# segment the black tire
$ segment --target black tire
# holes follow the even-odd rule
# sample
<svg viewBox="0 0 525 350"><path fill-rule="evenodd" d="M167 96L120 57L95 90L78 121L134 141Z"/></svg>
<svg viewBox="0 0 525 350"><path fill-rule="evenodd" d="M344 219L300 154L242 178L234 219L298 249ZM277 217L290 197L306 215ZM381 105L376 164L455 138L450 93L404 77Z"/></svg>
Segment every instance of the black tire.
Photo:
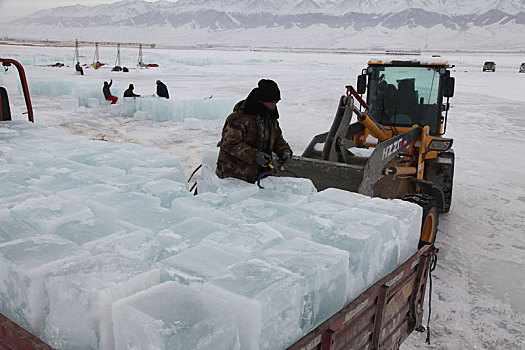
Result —
<svg viewBox="0 0 525 350"><path fill-rule="evenodd" d="M452 203L452 196L454 172L455 160L455 155L452 149L448 151L441 153L438 158L426 161L425 164L425 180L429 181L439 186L443 193L443 204L441 212L445 213L449 211Z"/></svg>
<svg viewBox="0 0 525 350"><path fill-rule="evenodd" d="M417 204L422 207L423 211L421 228L420 241L419 239L418 249L426 245L433 245L435 241L437 234L437 230L439 219L439 212L437 208L437 202L435 198L425 194L410 194L405 197L404 200Z"/></svg>
<svg viewBox="0 0 525 350"><path fill-rule="evenodd" d="M7 91L4 87L0 87L0 104L1 102L0 109L0 121L10 121L11 119L11 115L9 101Z"/></svg>

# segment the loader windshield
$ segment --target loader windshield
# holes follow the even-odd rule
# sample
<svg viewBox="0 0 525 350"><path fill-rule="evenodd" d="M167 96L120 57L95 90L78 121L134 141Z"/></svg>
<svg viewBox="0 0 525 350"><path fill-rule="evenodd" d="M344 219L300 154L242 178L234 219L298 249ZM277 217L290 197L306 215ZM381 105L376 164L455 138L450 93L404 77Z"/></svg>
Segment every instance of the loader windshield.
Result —
<svg viewBox="0 0 525 350"><path fill-rule="evenodd" d="M369 67L368 74L369 81L367 99L370 109L370 115L379 123L386 126L392 126L409 127L415 124L429 125L431 134L436 135L440 132L440 106L442 102L440 91L440 66L410 66L406 67L383 65Z"/></svg>

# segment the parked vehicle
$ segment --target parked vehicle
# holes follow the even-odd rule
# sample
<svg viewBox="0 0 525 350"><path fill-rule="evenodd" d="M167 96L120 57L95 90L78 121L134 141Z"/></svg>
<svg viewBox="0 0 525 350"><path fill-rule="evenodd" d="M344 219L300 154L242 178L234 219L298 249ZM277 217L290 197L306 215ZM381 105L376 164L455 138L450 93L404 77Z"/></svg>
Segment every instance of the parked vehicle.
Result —
<svg viewBox="0 0 525 350"><path fill-rule="evenodd" d="M519 68L519 73L525 73L525 63L521 63L520 67Z"/></svg>
<svg viewBox="0 0 525 350"><path fill-rule="evenodd" d="M284 169L300 177L309 178L319 191L332 187L376 197L403 199L420 205L423 209L423 219L420 246L433 243L436 237L439 213L449 212L451 204L455 157L452 148L453 139L444 137L449 107L448 98L453 97L455 80L450 75L448 62L431 60L426 62L392 60L388 61L371 61L357 80L357 90L347 85L347 96L341 96L335 118L329 131L314 137L301 156L294 156L284 165ZM359 154L367 150L372 153L367 156ZM366 93L366 103L360 95ZM358 102L361 108L355 107Z"/></svg>
<svg viewBox="0 0 525 350"><path fill-rule="evenodd" d="M495 72L496 68L496 63L492 61L486 61L483 66L483 72Z"/></svg>

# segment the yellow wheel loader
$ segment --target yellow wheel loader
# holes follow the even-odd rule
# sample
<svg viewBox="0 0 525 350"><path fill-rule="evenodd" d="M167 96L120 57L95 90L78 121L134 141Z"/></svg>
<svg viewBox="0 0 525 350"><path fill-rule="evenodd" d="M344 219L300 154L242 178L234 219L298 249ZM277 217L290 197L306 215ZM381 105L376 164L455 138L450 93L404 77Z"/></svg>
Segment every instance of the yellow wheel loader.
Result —
<svg viewBox="0 0 525 350"><path fill-rule="evenodd" d="M454 169L454 153L451 148L453 140L444 137L449 107L449 98L453 97L455 81L450 75L450 65L444 61L437 61L433 58L427 62L421 61L370 61L357 80L357 89L347 85L347 93L341 97L333 123L329 131L314 137L301 156L293 156L283 167L288 173L311 179L319 191L331 187L383 198L397 198L413 202L423 207L423 218L420 245L433 244L436 236L439 213L448 212L451 204ZM362 97L366 92L366 100Z"/></svg>

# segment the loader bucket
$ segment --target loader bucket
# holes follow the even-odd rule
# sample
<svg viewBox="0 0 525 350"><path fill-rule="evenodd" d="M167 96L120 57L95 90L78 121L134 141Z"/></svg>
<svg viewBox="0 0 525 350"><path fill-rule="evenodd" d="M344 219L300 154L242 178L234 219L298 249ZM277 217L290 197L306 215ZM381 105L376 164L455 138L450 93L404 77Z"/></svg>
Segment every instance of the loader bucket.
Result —
<svg viewBox="0 0 525 350"><path fill-rule="evenodd" d="M353 165L309 158L293 156L285 165L284 169L293 173L298 177L310 179L319 192L327 188L337 188L354 192L358 192L359 187L362 181L365 167L360 165Z"/></svg>

